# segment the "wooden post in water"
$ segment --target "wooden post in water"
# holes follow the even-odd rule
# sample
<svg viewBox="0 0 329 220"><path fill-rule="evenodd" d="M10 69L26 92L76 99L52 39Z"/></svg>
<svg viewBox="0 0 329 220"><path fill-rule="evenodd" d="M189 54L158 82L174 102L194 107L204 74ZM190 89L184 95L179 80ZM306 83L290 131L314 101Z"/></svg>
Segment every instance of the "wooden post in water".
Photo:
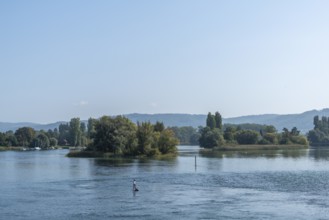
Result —
<svg viewBox="0 0 329 220"><path fill-rule="evenodd" d="M195 157L195 167L197 167L197 163L196 156Z"/></svg>

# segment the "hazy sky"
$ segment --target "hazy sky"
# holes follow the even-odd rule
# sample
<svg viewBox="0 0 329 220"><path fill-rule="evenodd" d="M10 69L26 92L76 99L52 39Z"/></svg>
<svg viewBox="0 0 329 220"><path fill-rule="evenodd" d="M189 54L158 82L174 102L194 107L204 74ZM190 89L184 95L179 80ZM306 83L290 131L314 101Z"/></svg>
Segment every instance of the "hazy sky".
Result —
<svg viewBox="0 0 329 220"><path fill-rule="evenodd" d="M276 113L280 114L297 113L313 109L321 109L329 106L329 1L275 0L271 1L231 0L224 1L216 0L186 0L144 1L138 0L54 1L28 1L2 0L0 4L0 74L1 78L0 109L0 121L7 122L26 121L44 123L67 120L73 117L87 118L130 113L182 113L205 114L219 110L224 118L252 114Z"/></svg>

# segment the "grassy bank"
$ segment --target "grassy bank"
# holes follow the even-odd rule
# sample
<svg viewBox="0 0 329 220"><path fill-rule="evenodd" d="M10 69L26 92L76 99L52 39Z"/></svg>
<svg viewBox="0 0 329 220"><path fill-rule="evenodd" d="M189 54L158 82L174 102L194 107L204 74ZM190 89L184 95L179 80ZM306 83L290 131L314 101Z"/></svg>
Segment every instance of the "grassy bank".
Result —
<svg viewBox="0 0 329 220"><path fill-rule="evenodd" d="M0 146L0 151L23 151L23 147L12 147Z"/></svg>
<svg viewBox="0 0 329 220"><path fill-rule="evenodd" d="M211 149L203 149L200 151L237 151L256 150L285 150L302 149L306 149L310 147L307 145L233 145L231 146L226 146L218 147Z"/></svg>

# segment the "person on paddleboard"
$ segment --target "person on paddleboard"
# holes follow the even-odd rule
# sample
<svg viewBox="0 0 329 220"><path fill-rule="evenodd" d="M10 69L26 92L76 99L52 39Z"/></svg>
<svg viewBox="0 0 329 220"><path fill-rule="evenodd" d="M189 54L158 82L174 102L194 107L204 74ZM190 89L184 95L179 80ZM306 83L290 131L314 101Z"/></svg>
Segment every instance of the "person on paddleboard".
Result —
<svg viewBox="0 0 329 220"><path fill-rule="evenodd" d="M133 191L139 191L136 184L136 180L134 178L133 183Z"/></svg>

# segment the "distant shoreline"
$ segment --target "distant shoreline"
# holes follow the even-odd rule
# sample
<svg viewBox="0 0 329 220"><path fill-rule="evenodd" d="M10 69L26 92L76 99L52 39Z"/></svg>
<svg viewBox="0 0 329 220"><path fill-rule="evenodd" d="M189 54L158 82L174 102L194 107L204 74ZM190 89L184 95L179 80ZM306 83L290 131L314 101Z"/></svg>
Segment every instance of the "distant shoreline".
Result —
<svg viewBox="0 0 329 220"><path fill-rule="evenodd" d="M0 146L0 152L3 151L32 151L36 149L33 148L26 147L20 146L13 146L9 147L5 146ZM67 146L58 146L54 147L54 149L40 149L43 150L48 150L63 149L69 149L69 147Z"/></svg>

